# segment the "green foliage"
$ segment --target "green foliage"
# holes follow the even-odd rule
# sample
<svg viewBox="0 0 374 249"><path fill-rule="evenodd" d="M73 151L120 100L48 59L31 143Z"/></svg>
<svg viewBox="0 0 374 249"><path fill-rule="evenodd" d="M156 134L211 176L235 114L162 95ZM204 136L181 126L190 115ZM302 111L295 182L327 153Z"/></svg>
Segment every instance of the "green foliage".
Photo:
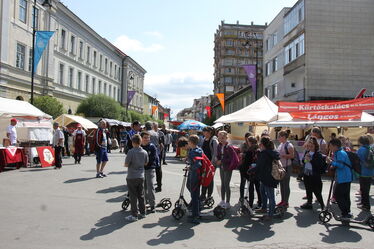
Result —
<svg viewBox="0 0 374 249"><path fill-rule="evenodd" d="M214 124L215 119L216 121L215 115L212 115L210 118L206 117L203 123L209 126L215 125Z"/></svg>
<svg viewBox="0 0 374 249"><path fill-rule="evenodd" d="M121 120L128 122L138 121L142 124L143 124L148 121L156 121L160 126L165 123L164 122L163 120L157 120L151 116L150 115L142 114L138 112L132 110L128 110L127 115L126 117L126 112L124 108L123 111L121 113Z"/></svg>
<svg viewBox="0 0 374 249"><path fill-rule="evenodd" d="M55 119L56 118L64 113L63 104L56 99L56 98L49 96L41 96L34 98L34 103L33 105L38 108L42 111L50 115Z"/></svg>
<svg viewBox="0 0 374 249"><path fill-rule="evenodd" d="M98 94L100 95L92 95L88 98L82 101L80 105L79 105L77 109L77 113L80 113L87 117L98 117L105 118L118 119L117 120L121 118L121 114L122 108L120 104L113 99L109 97L102 94Z"/></svg>

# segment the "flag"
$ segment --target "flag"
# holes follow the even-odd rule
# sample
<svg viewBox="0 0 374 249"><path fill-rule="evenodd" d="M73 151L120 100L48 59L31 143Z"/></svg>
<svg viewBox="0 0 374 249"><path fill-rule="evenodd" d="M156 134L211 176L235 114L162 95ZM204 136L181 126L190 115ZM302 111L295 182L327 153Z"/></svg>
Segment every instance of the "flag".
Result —
<svg viewBox="0 0 374 249"><path fill-rule="evenodd" d="M164 113L164 119L167 119L168 115L169 117L168 113Z"/></svg>
<svg viewBox="0 0 374 249"><path fill-rule="evenodd" d="M158 108L158 106L153 105L152 108L152 114L153 116Z"/></svg>
<svg viewBox="0 0 374 249"><path fill-rule="evenodd" d="M211 107L210 106L206 106L205 109L207 112L208 119L209 118L211 118Z"/></svg>
<svg viewBox="0 0 374 249"><path fill-rule="evenodd" d="M225 94L223 93L217 93L216 95L220 102L223 112L224 112L225 108Z"/></svg>
<svg viewBox="0 0 374 249"><path fill-rule="evenodd" d="M36 70L37 66L46 47L50 39L54 33L54 31L36 31L35 35L36 35L35 39L34 50L34 73Z"/></svg>
<svg viewBox="0 0 374 249"><path fill-rule="evenodd" d="M256 71L256 65L244 65L243 67L246 72L250 83L252 88L253 93L255 94L257 90L257 86Z"/></svg>
<svg viewBox="0 0 374 249"><path fill-rule="evenodd" d="M136 93L136 91L128 91L127 94L127 107L129 105Z"/></svg>

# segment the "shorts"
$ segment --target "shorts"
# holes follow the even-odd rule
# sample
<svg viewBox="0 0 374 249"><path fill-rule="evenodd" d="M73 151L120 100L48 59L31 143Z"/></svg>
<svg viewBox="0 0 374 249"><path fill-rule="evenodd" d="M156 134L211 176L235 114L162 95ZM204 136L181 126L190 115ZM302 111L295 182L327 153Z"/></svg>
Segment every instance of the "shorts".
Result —
<svg viewBox="0 0 374 249"><path fill-rule="evenodd" d="M100 148L100 149L95 151L96 157L97 162L98 164L102 162L107 162L108 160L107 148Z"/></svg>

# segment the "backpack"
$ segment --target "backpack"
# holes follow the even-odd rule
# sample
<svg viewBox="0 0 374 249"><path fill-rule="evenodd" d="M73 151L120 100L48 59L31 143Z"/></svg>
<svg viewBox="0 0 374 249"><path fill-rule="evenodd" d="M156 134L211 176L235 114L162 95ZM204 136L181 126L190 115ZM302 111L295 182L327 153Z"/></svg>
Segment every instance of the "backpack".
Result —
<svg viewBox="0 0 374 249"><path fill-rule="evenodd" d="M195 157L194 160L201 160L202 164L201 168L199 170L199 184L204 187L208 187L209 185L212 181L214 177L215 173L215 168L207 156L203 153L201 157Z"/></svg>
<svg viewBox="0 0 374 249"><path fill-rule="evenodd" d="M294 167L299 167L301 166L301 162L299 154L294 147L294 158L291 159L291 166ZM285 146L285 150L286 154L289 154L288 148L288 144L291 142L286 142Z"/></svg>
<svg viewBox="0 0 374 249"><path fill-rule="evenodd" d="M374 167L374 146L372 146L368 148L368 155L366 161L366 167L370 169L373 169Z"/></svg>
<svg viewBox="0 0 374 249"><path fill-rule="evenodd" d="M361 174L361 164L359 156L355 153L350 151L346 151L347 154L351 163L351 165L347 165L346 163L343 163L354 171L354 173L355 173L359 175Z"/></svg>
<svg viewBox="0 0 374 249"><path fill-rule="evenodd" d="M272 165L272 169L271 174L274 179L278 181L280 181L285 177L286 173L286 172L280 160L273 160Z"/></svg>
<svg viewBox="0 0 374 249"><path fill-rule="evenodd" d="M233 157L229 167L229 170L234 170L238 169L240 165L240 161L241 155L240 148L236 146L231 146L235 153L233 153Z"/></svg>

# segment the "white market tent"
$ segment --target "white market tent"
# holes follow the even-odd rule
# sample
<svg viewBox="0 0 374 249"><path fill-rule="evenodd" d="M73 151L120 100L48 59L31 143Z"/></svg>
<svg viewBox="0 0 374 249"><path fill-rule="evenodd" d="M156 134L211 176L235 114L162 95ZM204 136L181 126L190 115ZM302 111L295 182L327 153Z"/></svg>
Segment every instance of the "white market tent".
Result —
<svg viewBox="0 0 374 249"><path fill-rule="evenodd" d="M90 129L96 129L98 128L96 124L95 124L89 120L83 117L79 116L66 114L62 114L53 121L60 123L58 124L61 126L67 126L72 123L77 123L81 124L83 128L87 130Z"/></svg>
<svg viewBox="0 0 374 249"><path fill-rule="evenodd" d="M225 115L216 120L215 123L266 123L277 120L278 106L276 105L270 100L265 96L262 97L255 102L248 106L231 114Z"/></svg>
<svg viewBox="0 0 374 249"><path fill-rule="evenodd" d="M24 101L8 99L4 98L0 98L0 116L3 117L23 117L27 116L34 117L41 119L44 118L49 119L53 118L51 116L43 112L34 106L29 103Z"/></svg>
<svg viewBox="0 0 374 249"><path fill-rule="evenodd" d="M120 125L126 127L131 127L131 123L127 122L125 122L113 119L106 118L103 118L99 120L103 120L109 124L109 126L118 126Z"/></svg>
<svg viewBox="0 0 374 249"><path fill-rule="evenodd" d="M358 127L360 126L365 127L369 127L374 126L374 116L369 114L365 112L362 112L361 120L343 121L320 121L298 120L293 120L292 116L288 113L284 113L280 112L277 120L269 123L268 126L273 127L288 127L292 128L297 127L302 128L314 126L325 127Z"/></svg>

